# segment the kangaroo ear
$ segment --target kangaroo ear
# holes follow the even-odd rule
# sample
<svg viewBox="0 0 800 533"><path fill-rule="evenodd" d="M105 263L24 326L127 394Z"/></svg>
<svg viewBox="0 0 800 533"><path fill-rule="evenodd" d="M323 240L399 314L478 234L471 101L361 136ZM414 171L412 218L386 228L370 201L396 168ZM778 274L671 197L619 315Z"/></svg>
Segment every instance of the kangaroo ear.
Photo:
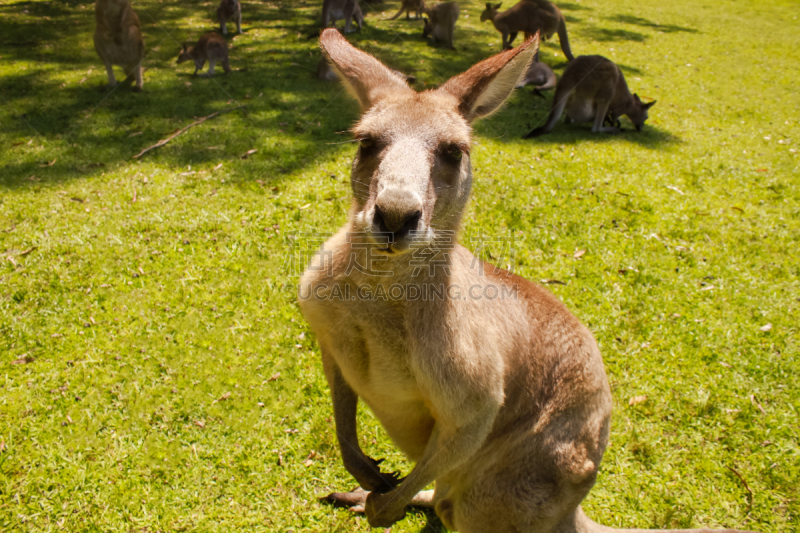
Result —
<svg viewBox="0 0 800 533"><path fill-rule="evenodd" d="M489 115L498 109L508 97L525 73L538 49L539 39L539 31L535 35L516 48L505 51L480 62L467 71L448 80L438 91L448 92L459 100L459 112L469 122Z"/></svg>
<svg viewBox="0 0 800 533"><path fill-rule="evenodd" d="M638 94L634 93L633 96L636 102L641 102L641 100Z"/></svg>
<svg viewBox="0 0 800 533"><path fill-rule="evenodd" d="M336 29L330 28L323 31L320 38L320 45L324 54L349 91L360 103L362 110L366 111L382 98L398 92L413 93L413 91L406 83L374 57L354 47Z"/></svg>
<svg viewBox="0 0 800 533"><path fill-rule="evenodd" d="M656 101L656 100L653 101L646 104L644 104L644 108L647 109L648 109L654 105L655 105Z"/></svg>
<svg viewBox="0 0 800 533"><path fill-rule="evenodd" d="M493 9L492 8L492 4L488 2L486 4L486 8L489 10Z"/></svg>
<svg viewBox="0 0 800 533"><path fill-rule="evenodd" d="M499 9L501 7L502 3L497 3L494 7L496 8L494 9Z"/></svg>

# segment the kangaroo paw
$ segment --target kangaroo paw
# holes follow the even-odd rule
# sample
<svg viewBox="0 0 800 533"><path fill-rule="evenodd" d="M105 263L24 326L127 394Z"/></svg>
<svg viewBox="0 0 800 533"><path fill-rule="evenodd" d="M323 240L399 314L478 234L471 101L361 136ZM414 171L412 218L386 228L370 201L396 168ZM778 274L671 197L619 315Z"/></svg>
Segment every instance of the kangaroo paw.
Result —
<svg viewBox="0 0 800 533"><path fill-rule="evenodd" d="M351 512L358 513L362 513L364 512L366 500L369 493L360 487L356 487L353 491L347 492L335 492L331 493L326 496L318 498L320 500L331 504L337 507L347 507Z"/></svg>

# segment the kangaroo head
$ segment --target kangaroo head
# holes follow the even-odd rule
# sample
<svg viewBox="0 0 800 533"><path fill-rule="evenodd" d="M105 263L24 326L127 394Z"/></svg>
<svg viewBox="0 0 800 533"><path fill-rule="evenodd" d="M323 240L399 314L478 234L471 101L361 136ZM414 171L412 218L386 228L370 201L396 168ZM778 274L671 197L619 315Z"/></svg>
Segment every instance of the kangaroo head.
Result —
<svg viewBox="0 0 800 533"><path fill-rule="evenodd" d="M648 117L648 111L656 102L655 100L651 102L647 103L642 102L640 98L637 94L633 94L633 104L630 111L627 115L633 123L637 131L640 131Z"/></svg>
<svg viewBox="0 0 800 533"><path fill-rule="evenodd" d="M483 22L487 20L493 20L497 14L502 4L498 3L493 5L487 2L485 5L486 6L485 10L481 13L480 21Z"/></svg>
<svg viewBox="0 0 800 533"><path fill-rule="evenodd" d="M186 61L193 60L190 54L189 43L183 43L177 62L179 64Z"/></svg>
<svg viewBox="0 0 800 533"><path fill-rule="evenodd" d="M424 24L423 33L423 37L427 37L432 34L433 28L432 23L431 23L429 18L427 17L423 17ZM430 13L429 16L430 18Z"/></svg>
<svg viewBox="0 0 800 533"><path fill-rule="evenodd" d="M354 198L349 220L356 231L362 232L375 243L386 243L385 254L400 254L408 251L413 244L432 244L440 231L456 231L471 188L470 146L471 142L471 122L493 113L502 105L526 70L538 46L538 37L531 38L521 46L486 59L465 72L452 78L439 88L418 93L409 87L403 78L372 56L351 46L336 29L326 29L319 38L322 50L362 109L362 116L351 131L360 145L352 167L351 182Z"/></svg>

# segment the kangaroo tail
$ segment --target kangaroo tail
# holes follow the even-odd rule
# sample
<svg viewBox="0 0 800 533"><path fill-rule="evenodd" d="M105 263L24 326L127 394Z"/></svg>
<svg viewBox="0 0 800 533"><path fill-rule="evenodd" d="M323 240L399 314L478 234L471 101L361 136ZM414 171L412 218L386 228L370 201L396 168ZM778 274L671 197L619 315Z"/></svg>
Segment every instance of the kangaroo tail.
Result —
<svg viewBox="0 0 800 533"><path fill-rule="evenodd" d="M568 61L575 59L571 51L564 18L563 15L560 18L557 32L559 36L560 46Z"/></svg>
<svg viewBox="0 0 800 533"><path fill-rule="evenodd" d="M678 529L664 530L660 529L656 530L638 529L616 529L601 525L593 521L586 516L580 508L578 508L575 522L576 530L585 533L754 533L756 532L732 529L713 530L704 528L700 529Z"/></svg>
<svg viewBox="0 0 800 533"><path fill-rule="evenodd" d="M402 14L405 9L405 8L401 6L400 10L392 17L388 20L394 20L396 19Z"/></svg>

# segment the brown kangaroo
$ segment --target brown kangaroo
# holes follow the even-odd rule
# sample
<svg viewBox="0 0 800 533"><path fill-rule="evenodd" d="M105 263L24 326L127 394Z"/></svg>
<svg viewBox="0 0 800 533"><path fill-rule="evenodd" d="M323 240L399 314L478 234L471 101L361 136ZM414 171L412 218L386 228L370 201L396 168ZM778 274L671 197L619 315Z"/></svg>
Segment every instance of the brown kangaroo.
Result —
<svg viewBox="0 0 800 533"><path fill-rule="evenodd" d="M228 46L226 40L220 35L214 32L209 32L201 36L196 44L190 48L188 43L184 43L177 62L178 64L190 60L194 61L196 69L192 76L196 76L198 71L202 69L207 60L209 63L209 68L206 76L210 77L214 75L215 63L220 61L226 74L231 72L228 59Z"/></svg>
<svg viewBox="0 0 800 533"><path fill-rule="evenodd" d="M594 523L581 511L580 503L594 484L608 439L612 399L600 352L592 334L552 294L532 282L482 262L454 241L471 189L471 123L497 110L523 75L538 46L535 39L483 61L434 90L416 92L374 57L351 46L339 32L325 29L320 38L322 49L364 112L351 131L360 144L352 167L351 184L354 197L345 227L327 241L300 280L300 306L320 345L324 371L331 390L336 430L344 465L366 491L330 495L330 500L362 506L372 527L387 527L403 518L409 502L433 507L447 528L468 533L609 533L615 530ZM398 447L417 464L405 478L381 472L379 463L361 450L355 422L359 398L368 405ZM436 490L419 492L434 480Z"/></svg>
<svg viewBox="0 0 800 533"><path fill-rule="evenodd" d="M402 0L400 10L389 20L394 20L398 18L405 10L406 14L406 19L409 20L411 11L415 11L415 19L419 18L425 6L424 0Z"/></svg>
<svg viewBox="0 0 800 533"><path fill-rule="evenodd" d="M621 115L627 115L637 130L641 130L648 117L648 111L656 102L643 103L636 94L631 94L621 71L616 64L601 55L579 56L568 64L557 86L546 125L534 129L522 138L531 138L550 132L566 108L568 122L592 122L592 132L618 132L619 128L614 125ZM603 125L606 120L612 122L611 126Z"/></svg>
<svg viewBox="0 0 800 533"><path fill-rule="evenodd" d="M323 5L323 20L322 22L323 28L327 28L332 22L335 26L336 20L344 19L345 23L344 28L344 33L351 33L351 22L355 21L361 31L363 24L363 15L360 7L359 0L324 0Z"/></svg>
<svg viewBox="0 0 800 533"><path fill-rule="evenodd" d="M459 5L455 2L446 2L437 4L431 7L425 7L422 12L428 17L424 19L423 37L431 37L434 43L438 41L444 43L449 49L455 49L453 45L453 36L455 25L460 13Z"/></svg>
<svg viewBox="0 0 800 533"><path fill-rule="evenodd" d="M242 18L241 7L241 3L237 0L222 0L217 10L217 18L220 24L220 30L223 35L228 35L226 23L230 20L235 20L238 34L242 34L241 25Z"/></svg>
<svg viewBox="0 0 800 533"><path fill-rule="evenodd" d="M558 7L548 0L523 0L501 14L499 10L501 3L494 4L486 3L486 7L480 17L481 22L490 20L498 31L502 33L502 49L510 48L519 31L524 33L527 38L539 31L543 40L550 38L553 34L558 33L561 48L569 62L574 57L570 49L564 17Z"/></svg>
<svg viewBox="0 0 800 533"><path fill-rule="evenodd" d="M127 0L95 0L96 29L94 35L94 42L95 48L106 69L110 88L117 84L113 70L113 65L122 66L126 76L126 81L135 81L135 90L140 91L143 87L143 74L142 63L144 56L144 43L140 27L139 19Z"/></svg>

